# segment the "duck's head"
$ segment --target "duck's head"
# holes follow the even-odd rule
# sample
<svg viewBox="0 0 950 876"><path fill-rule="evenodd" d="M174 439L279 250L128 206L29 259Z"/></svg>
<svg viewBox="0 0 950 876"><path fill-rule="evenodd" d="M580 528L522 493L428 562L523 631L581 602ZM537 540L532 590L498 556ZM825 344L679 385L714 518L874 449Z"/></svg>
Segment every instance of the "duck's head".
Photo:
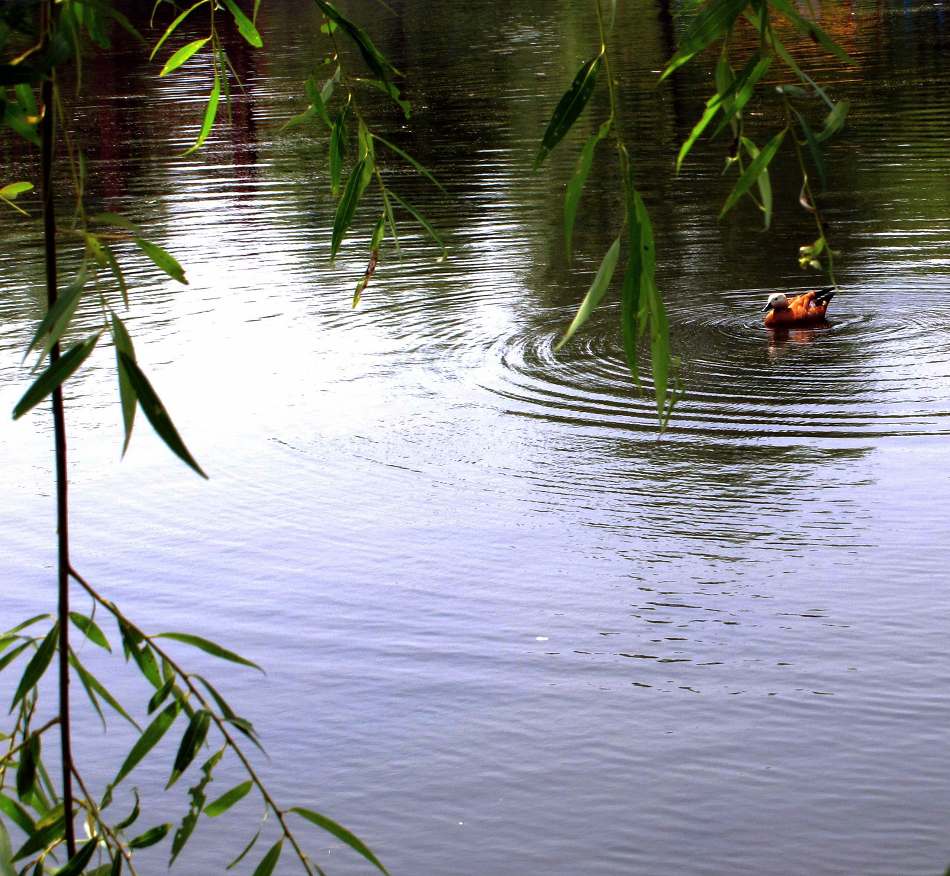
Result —
<svg viewBox="0 0 950 876"><path fill-rule="evenodd" d="M771 310L780 310L788 307L788 300L786 294L778 292L769 296L766 306L763 308L763 312Z"/></svg>

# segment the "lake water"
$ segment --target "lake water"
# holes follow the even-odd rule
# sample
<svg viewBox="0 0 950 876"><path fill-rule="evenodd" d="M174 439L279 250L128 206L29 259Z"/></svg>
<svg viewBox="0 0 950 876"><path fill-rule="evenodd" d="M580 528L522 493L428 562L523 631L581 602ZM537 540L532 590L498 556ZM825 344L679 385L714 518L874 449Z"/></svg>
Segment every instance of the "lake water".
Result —
<svg viewBox="0 0 950 876"><path fill-rule="evenodd" d="M422 208L449 243L450 258L406 223L399 255L387 250L358 310L349 301L366 262L369 212L333 267L327 262L333 210L320 131L277 132L282 121L302 108L301 83L321 56L315 11L284 0L262 12L265 52L229 47L248 88L198 156L178 156L195 135L210 81L203 61L161 81L120 54L90 66L78 129L87 143L93 202L143 221L188 269L189 287L158 281L137 261L129 324L141 362L211 480L205 484L170 456L141 418L124 462L111 352L103 348L68 394L75 565L149 630L183 629L227 643L268 668L267 678L195 657L255 723L274 759L261 768L282 801L319 809L363 836L394 874L940 874L950 861L950 696L950 475L950 62L950 14L941 3L856 4L822 10L825 23L857 60L853 69L823 61L809 48L810 70L854 106L845 133L829 147L828 215L841 256L831 327L773 338L759 324L766 293L821 283L797 267L797 247L814 239L790 159L777 160L775 227L766 235L751 207L716 220L731 182L720 178L726 142L700 143L677 179L672 162L711 89L704 61L659 88L654 83L681 26L644 1L620 5L621 112L657 235L658 269L686 391L666 435L658 438L651 401L627 376L612 302L558 355L552 350L622 220L616 182L606 170L592 179L581 210L573 268L564 260L560 202L581 142L607 111L599 98L539 174L529 168L553 105L597 40L584 4L471 0L433 14L429 3L348 5L404 72L416 113L408 126L387 110L377 124L438 174L448 195L391 163L395 189ZM54 604L50 415L39 410L17 424L0 417L0 526L2 626ZM31 378L19 360L39 312L39 247L11 213L1 220L0 409L10 411ZM259 811L249 798L229 822L201 827L179 870L218 873L254 831ZM103 737L77 686L84 731L78 747L91 781L102 784L131 739L119 726ZM366 863L324 835L304 830L315 859L332 874L369 873ZM130 703L148 697L131 674L111 669L83 648ZM165 766L136 771L133 783L158 800ZM9 179L30 171L23 150L5 145ZM170 797L158 810L179 818L185 803ZM770 104L752 130L773 130Z"/></svg>

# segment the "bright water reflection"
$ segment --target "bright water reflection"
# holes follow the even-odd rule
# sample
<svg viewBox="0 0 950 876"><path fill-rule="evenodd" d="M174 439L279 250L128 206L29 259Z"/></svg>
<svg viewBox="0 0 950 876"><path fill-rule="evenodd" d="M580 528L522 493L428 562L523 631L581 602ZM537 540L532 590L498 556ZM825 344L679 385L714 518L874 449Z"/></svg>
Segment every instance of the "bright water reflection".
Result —
<svg viewBox="0 0 950 876"><path fill-rule="evenodd" d="M361 244L346 245L335 269L326 264L331 213L320 138L278 136L316 53L293 5L277 6L265 21L271 52L238 59L249 88L201 158L174 157L192 138L209 72L156 82L117 58L96 68L99 84L133 96L86 112L94 193L107 206L158 224L166 244L188 268L189 288L155 283L141 275L130 321L139 354L212 482L200 484L139 425L128 460L117 465L120 438L108 350L70 391L77 563L152 628L182 627L236 644L271 670L268 679L226 678L276 755L270 777L287 797L322 808L366 836L395 873L927 873L946 865L950 779L944 749L948 598L945 594L950 335L947 39L941 6L856 8L831 21L859 62L859 72L820 69L855 106L852 127L831 154L830 210L845 256L832 327L773 338L758 325L766 290L804 286L793 255L810 233L792 176L775 184L786 204L769 236L754 230L751 210L718 225L720 146L701 148L678 181L670 173L675 146L688 131L709 88L698 71L656 91L652 80L669 51L668 25L647 5L630 12L626 120L639 143L642 183L657 224L662 279L688 392L666 437L656 440L651 403L630 386L609 307L563 354L551 351L618 219L613 181L597 179L586 196L575 269L564 266L558 212L577 142L556 153L546 176L527 171L546 113L589 44L584 22L558 4L473 2L435 21L423 4L398 4L395 18L369 3L353 7L405 70L418 111L410 131L390 132L440 174L449 198L409 175L398 184L450 236L451 260L407 226L401 256L385 259L357 312L348 301L366 258ZM1 420L4 619L45 605L50 579L49 425L40 413L15 426ZM18 354L37 314L34 290L18 280L0 303L0 408L9 411L27 382ZM216 825L185 862L184 872L205 872L244 835ZM35 250L7 216L4 273ZM336 846L318 859L335 873L363 872ZM94 765L109 762L91 720L84 756ZM143 771L140 787L165 779Z"/></svg>

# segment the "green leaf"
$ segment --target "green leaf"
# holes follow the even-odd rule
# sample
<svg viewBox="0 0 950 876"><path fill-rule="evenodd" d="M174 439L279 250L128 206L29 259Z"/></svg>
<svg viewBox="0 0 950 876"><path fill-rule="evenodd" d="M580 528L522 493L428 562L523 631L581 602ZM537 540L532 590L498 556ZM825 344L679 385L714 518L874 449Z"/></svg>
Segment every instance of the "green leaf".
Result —
<svg viewBox="0 0 950 876"><path fill-rule="evenodd" d="M620 239L616 238L605 255L592 283L573 320L569 327L555 347L555 351L560 350L586 321L602 299L609 287L620 254Z"/></svg>
<svg viewBox="0 0 950 876"><path fill-rule="evenodd" d="M178 261L162 247L136 236L135 242L150 260L166 274L184 285L188 285L184 270Z"/></svg>
<svg viewBox="0 0 950 876"><path fill-rule="evenodd" d="M534 169L538 168L550 152L570 129L585 107L594 89L603 57L602 53L584 63L576 75L571 85L564 94L556 107L542 139L542 143L534 162Z"/></svg>
<svg viewBox="0 0 950 876"><path fill-rule="evenodd" d="M827 172L824 157L819 143L816 136L804 116L796 110L792 110L794 111L806 140L812 160L819 178L822 190L826 189L827 185Z"/></svg>
<svg viewBox="0 0 950 876"><path fill-rule="evenodd" d="M16 876L15 870L12 865L12 847L9 835L5 826L0 819L0 876Z"/></svg>
<svg viewBox="0 0 950 876"><path fill-rule="evenodd" d="M120 214L112 212L101 212L90 216L89 220L92 224L117 227L137 233L141 232L141 227L124 216Z"/></svg>
<svg viewBox="0 0 950 876"><path fill-rule="evenodd" d="M53 625L38 648L36 652L27 664L16 691L10 709L11 713L16 706L37 683L45 672L48 667L57 648L59 625L58 620Z"/></svg>
<svg viewBox="0 0 950 876"><path fill-rule="evenodd" d="M781 14L791 21L800 32L810 37L829 53L848 64L857 64L843 48L830 38L824 30L815 22L802 16L787 0L769 0L771 6L778 10Z"/></svg>
<svg viewBox="0 0 950 876"><path fill-rule="evenodd" d="M772 192L769 174L766 168L760 174L757 181L761 199L761 205L764 215L764 230L768 230L770 226L772 214ZM760 151L753 141L745 137L741 137L741 144L753 161L758 157Z"/></svg>
<svg viewBox="0 0 950 876"><path fill-rule="evenodd" d="M0 671L6 668L6 666L13 662L21 653L31 645L31 641L29 640L24 642L6 654L0 661Z"/></svg>
<svg viewBox="0 0 950 876"><path fill-rule="evenodd" d="M188 644L221 659L255 668L263 673L264 671L259 665L209 640L199 636L175 632L164 632L155 635L155 638L166 638Z"/></svg>
<svg viewBox="0 0 950 876"><path fill-rule="evenodd" d="M226 870L231 870L240 863L253 848L261 833L261 829L258 830L246 846L238 856L227 865Z"/></svg>
<svg viewBox="0 0 950 876"><path fill-rule="evenodd" d="M299 815L328 832L356 851L385 874L389 873L367 846L357 837L341 825L326 816L308 809L297 807L293 807L289 810Z"/></svg>
<svg viewBox="0 0 950 876"><path fill-rule="evenodd" d="M5 631L4 636L6 636L17 633L33 625L42 620L51 618L52 616L48 613L44 613L42 614L38 614L23 621L9 630Z"/></svg>
<svg viewBox="0 0 950 876"><path fill-rule="evenodd" d="M84 266L72 282L61 290L53 307L49 309L40 323L27 349L27 355L41 344L44 338L41 356L45 357L56 342L60 340L66 329L75 311L85 286L87 275Z"/></svg>
<svg viewBox="0 0 950 876"><path fill-rule="evenodd" d="M0 188L0 198L7 200L15 200L17 196L34 188L33 184L27 181L21 181L8 184Z"/></svg>
<svg viewBox="0 0 950 876"><path fill-rule="evenodd" d="M155 45L150 54L149 59L151 61L164 43L172 34L186 17L192 12L210 0L199 0L197 2L177 16L172 22Z"/></svg>
<svg viewBox="0 0 950 876"><path fill-rule="evenodd" d="M380 79L387 80L393 75L400 75L399 72L375 46L367 33L361 28L343 16L335 6L327 0L314 0L327 18L338 25L356 45L365 63Z"/></svg>
<svg viewBox="0 0 950 876"><path fill-rule="evenodd" d="M143 732L130 751L115 778L111 783L111 787L116 787L148 753L159 741L173 724L181 709L177 703L173 703L160 713Z"/></svg>
<svg viewBox="0 0 950 876"><path fill-rule="evenodd" d="M198 783L189 789L190 804L188 809L173 837L169 868L172 865L189 840L200 818L206 799L205 789L213 779L213 770L225 754L226 748L222 748L211 756L201 767L202 776Z"/></svg>
<svg viewBox="0 0 950 876"><path fill-rule="evenodd" d="M107 245L103 245L103 250L108 264L119 285L125 307L129 307L128 289L123 272L119 264L111 247Z"/></svg>
<svg viewBox="0 0 950 876"><path fill-rule="evenodd" d="M354 77L351 81L374 89L388 96L399 106L403 113L405 119L410 119L412 112L412 106L410 101L401 98L399 88L390 80L369 79L360 77Z"/></svg>
<svg viewBox="0 0 950 876"><path fill-rule="evenodd" d="M96 851L98 844L98 837L94 836L89 839L63 867L55 871L54 876L78 876L85 868Z"/></svg>
<svg viewBox="0 0 950 876"><path fill-rule="evenodd" d="M122 413L123 417L124 439L122 455L126 453L131 438L136 411L136 395L131 383L121 364L121 354L125 354L134 361L135 353L132 341L123 322L115 313L111 312L111 322L113 342L116 354L116 364Z"/></svg>
<svg viewBox="0 0 950 876"><path fill-rule="evenodd" d="M30 835L37 829L32 818L24 807L16 801L0 793L0 811L7 815L25 834Z"/></svg>
<svg viewBox="0 0 950 876"><path fill-rule="evenodd" d="M247 795L253 786L253 782L248 780L234 787L205 807L204 814L210 817L217 817L224 813Z"/></svg>
<svg viewBox="0 0 950 876"><path fill-rule="evenodd" d="M26 799L33 789L36 782L37 772L37 767L41 754L41 739L39 734L33 732L25 741L20 749L19 762L16 773L16 786L17 794L20 799Z"/></svg>
<svg viewBox="0 0 950 876"><path fill-rule="evenodd" d="M133 787L134 803L133 808L128 816L114 826L115 830L120 831L125 829L130 826L138 819L141 810L140 805L140 799L137 789Z"/></svg>
<svg viewBox="0 0 950 876"><path fill-rule="evenodd" d="M329 145L329 166L331 182L331 193L335 198L339 193L346 136L346 119L348 111L348 104L337 115L332 123Z"/></svg>
<svg viewBox="0 0 950 876"><path fill-rule="evenodd" d="M331 261L335 258L344 237L352 221L360 199L368 184L372 170L371 159L363 158L356 165L351 173L338 205L334 220L331 242Z"/></svg>
<svg viewBox="0 0 950 876"><path fill-rule="evenodd" d="M156 691L150 699L147 708L149 715L158 708L167 697L171 691L175 683L175 678L172 677L165 680L161 687Z"/></svg>
<svg viewBox="0 0 950 876"><path fill-rule="evenodd" d="M241 36L251 45L256 48L260 48L264 45L262 39L254 24L237 5L233 0L223 0L224 4L233 16Z"/></svg>
<svg viewBox="0 0 950 876"><path fill-rule="evenodd" d="M444 241L431 225L419 211L406 201L397 195L391 188L387 193L395 200L408 212L413 216L432 238L442 251L437 261L443 261L447 256L447 250Z"/></svg>
<svg viewBox="0 0 950 876"><path fill-rule="evenodd" d="M210 41L210 37L206 37L191 42L177 50L168 60L160 72L159 76L163 77L181 66L206 44Z"/></svg>
<svg viewBox="0 0 950 876"><path fill-rule="evenodd" d="M823 142L836 134L843 128L850 106L850 101L846 100L840 100L834 107L825 119L824 129L815 137L819 142Z"/></svg>
<svg viewBox="0 0 950 876"><path fill-rule="evenodd" d="M141 729L137 723L126 711L117 700L93 674L87 670L75 655L70 653L69 663L79 675L84 686L93 691L121 716L137 729Z"/></svg>
<svg viewBox="0 0 950 876"><path fill-rule="evenodd" d="M595 150L597 146L608 134L612 124L611 120L607 120L600 127L598 131L588 139L580 154L575 171L567 187L564 204L564 226L566 257L569 265L572 259L572 239L577 209L583 189L592 166Z"/></svg>
<svg viewBox="0 0 950 876"><path fill-rule="evenodd" d="M111 647L105 635L94 621L90 618L78 612L70 612L69 616L74 625L91 641L95 644L111 653Z"/></svg>
<svg viewBox="0 0 950 876"><path fill-rule="evenodd" d="M21 848L14 854L13 859L15 861L41 851L54 842L61 840L65 833L65 818L61 813L56 819L33 832Z"/></svg>
<svg viewBox="0 0 950 876"><path fill-rule="evenodd" d="M409 154L394 144L378 135L372 134L373 139L379 142L395 153L399 155L412 165L418 172L424 176L438 188L441 192L446 193L446 189L444 187L431 172Z"/></svg>
<svg viewBox="0 0 950 876"><path fill-rule="evenodd" d="M210 725L211 715L207 710L199 709L192 715L189 723L183 735L176 755L171 775L166 786L167 791L187 769L206 740Z"/></svg>
<svg viewBox="0 0 950 876"><path fill-rule="evenodd" d="M140 835L130 840L129 845L130 849L143 849L159 843L166 836L173 825L169 823L165 823L152 828Z"/></svg>
<svg viewBox="0 0 950 876"><path fill-rule="evenodd" d="M120 367L125 374L149 422L168 447L174 453L202 477L207 480L207 476L192 456L183 442L162 403L149 382L134 360L126 353L118 351Z"/></svg>
<svg viewBox="0 0 950 876"><path fill-rule="evenodd" d="M13 419L17 420L36 406L71 377L87 359L99 339L99 332L70 347L57 361L52 363L34 382L24 394L13 410Z"/></svg>
<svg viewBox="0 0 950 876"><path fill-rule="evenodd" d="M221 89L221 82L216 69L215 71L214 82L205 111L201 128L194 144L181 155L185 156L191 154L200 148L206 140L216 119Z"/></svg>
<svg viewBox="0 0 950 876"><path fill-rule="evenodd" d="M270 876L273 872L278 862L282 850L283 838L274 844L254 870L253 876Z"/></svg>
<svg viewBox="0 0 950 876"><path fill-rule="evenodd" d="M781 145L787 129L784 129L773 137L745 169L726 201L720 213L720 219L733 208L740 198L749 191L752 185L758 182L760 176L767 168Z"/></svg>
<svg viewBox="0 0 950 876"><path fill-rule="evenodd" d="M670 61L660 77L662 81L731 28L736 18L748 4L750 0L711 0L690 23L680 43L678 50Z"/></svg>

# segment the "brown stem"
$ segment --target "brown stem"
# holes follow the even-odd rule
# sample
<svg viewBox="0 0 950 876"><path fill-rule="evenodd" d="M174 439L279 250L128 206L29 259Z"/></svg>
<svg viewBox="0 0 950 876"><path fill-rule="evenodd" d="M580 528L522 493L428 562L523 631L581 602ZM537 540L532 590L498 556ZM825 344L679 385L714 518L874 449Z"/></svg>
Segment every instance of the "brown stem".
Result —
<svg viewBox="0 0 950 876"><path fill-rule="evenodd" d="M306 872L312 876L315 867L319 874L323 872L303 851L286 821L286 811L279 807L254 769L249 760L223 721L215 712L211 704L184 669L163 649L141 629L131 621L111 602L102 597L75 569L71 568L69 573L87 592L91 597L141 638L161 657L182 680L203 709L208 712L229 747L233 750L268 807L274 814L280 824L283 834L289 841Z"/></svg>
<svg viewBox="0 0 950 876"><path fill-rule="evenodd" d="M93 801L93 798L86 787L78 771L73 765L72 772L85 797L85 807L90 813L98 824L103 833L109 838L119 854L124 858L130 872L131 876L137 876L131 853L124 847L118 837L101 816L100 811Z"/></svg>
<svg viewBox="0 0 950 876"><path fill-rule="evenodd" d="M69 562L68 495L65 419L62 390L59 386L52 394L56 471L56 505L58 544L58 606L59 632L58 655L60 732L66 843L68 856L72 858L76 853L75 833L72 815L73 810L71 729L69 695ZM52 172L55 135L54 72L42 82L41 99L43 108L41 185L42 191L45 258L48 310L53 308L57 299L57 265L55 211L53 195ZM49 0L43 7L44 19L43 23L47 41L52 24L53 2ZM59 360L60 349L57 342L50 351L51 366Z"/></svg>
<svg viewBox="0 0 950 876"><path fill-rule="evenodd" d="M27 737L23 742L11 748L4 754L0 760L4 765L12 758L14 754L26 746L27 742ZM59 717L55 717L40 728L28 734L30 736L39 735L59 723L60 721Z"/></svg>

